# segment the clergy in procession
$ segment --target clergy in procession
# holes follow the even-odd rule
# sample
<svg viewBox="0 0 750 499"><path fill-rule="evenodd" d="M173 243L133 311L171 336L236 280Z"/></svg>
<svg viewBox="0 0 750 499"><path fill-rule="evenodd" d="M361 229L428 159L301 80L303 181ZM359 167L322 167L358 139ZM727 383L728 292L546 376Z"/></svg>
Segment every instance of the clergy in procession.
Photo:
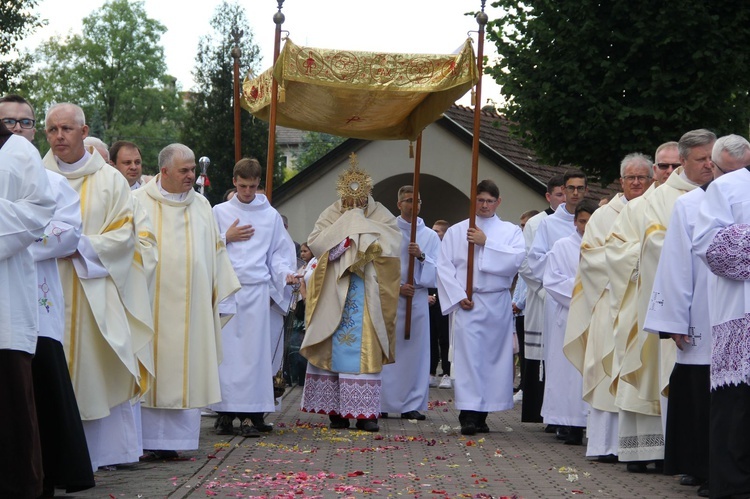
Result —
<svg viewBox="0 0 750 499"><path fill-rule="evenodd" d="M541 411L544 389L544 372L541 363L543 359L543 350L542 333L544 317L544 299L545 293L540 281L535 278L528 265L528 260L526 256L519 270L519 277L527 284L527 293L524 326L524 354L525 358L523 379L524 387L524 392L522 396L522 422L542 422ZM527 255L530 249L541 221L553 214L560 204L565 203L565 186L563 174L552 177L547 183L546 198L550 206L527 221L523 230L525 245L525 251Z"/></svg>
<svg viewBox="0 0 750 499"><path fill-rule="evenodd" d="M356 418L356 428L366 431L380 431L377 422L381 404L381 373L383 365L394 362L396 318L400 277L401 235L394 216L371 196L372 178L359 167L356 156L351 154L349 167L338 178L337 189L340 199L324 210L308 238L308 245L313 254L318 256L318 263L307 285L306 312L306 331L300 352L308 361L301 407L303 411L329 415L331 429L349 428L349 418Z"/></svg>
<svg viewBox="0 0 750 499"><path fill-rule="evenodd" d="M575 210L578 202L584 198L588 191L587 184L587 179L584 173L578 170L568 170L564 176L564 187L566 195L566 201L560 204L553 214L541 221L537 230L531 247L528 253L528 266L535 279L542 282L547 255L556 241L572 234L576 230L573 222Z"/></svg>
<svg viewBox="0 0 750 499"><path fill-rule="evenodd" d="M603 365L603 357L612 350L614 341L612 329L615 314L610 305L608 269L605 254L606 239L617 217L628 202L642 195L651 183L651 162L648 157L640 153L630 153L620 163L620 184L623 192L617 194L590 217L582 238L580 260L566 328L563 350L567 358L582 373L582 397L590 406L587 422L587 456L606 462L616 462L618 443L618 411L609 388L611 380Z"/></svg>
<svg viewBox="0 0 750 499"><path fill-rule="evenodd" d="M563 352L563 345L570 304L580 258L581 241L590 217L598 209L598 203L590 199L584 199L577 204L574 215L575 231L569 236L556 241L548 254L543 277L543 284L546 291L545 306L545 331L547 358L545 365L547 376L542 412L544 423L568 429L563 443L569 445L581 445L588 412L588 405L582 398L582 384L581 373L568 361Z"/></svg>
<svg viewBox="0 0 750 499"><path fill-rule="evenodd" d="M645 472L647 463L655 461L658 468L663 460L663 433L659 417L653 414L660 409L650 401L641 400L633 386L625 382L620 383L620 370L627 348L637 339L637 285L639 274L640 251L644 214L648 199L658 186L666 182L674 168L674 161L679 159L677 148L665 143L657 149L656 162L653 171L655 179L642 196L628 202L617 218L607 239L605 248L610 290L610 305L615 316L614 329L614 341L611 351L605 353L603 360L604 368L611 378L610 393L615 396L615 404L618 409L618 456L620 461L627 462L627 469L632 472Z"/></svg>
<svg viewBox="0 0 750 499"><path fill-rule="evenodd" d="M197 195L193 188L196 166L194 153L186 145L174 143L161 150L158 159L161 173L134 194L152 221L158 248L158 260L154 293L154 337L155 383L145 397L142 412L143 446L157 458L175 458L177 450L197 450L200 430L200 408L221 401L218 366L221 361L221 320L219 316L219 302L238 290L240 286L222 241L209 203L203 196Z"/></svg>
<svg viewBox="0 0 750 499"><path fill-rule="evenodd" d="M527 253L528 271L534 280L542 285L542 280L546 263L546 257L553 244L558 240L571 234L576 230L573 221L575 209L578 202L584 198L588 191L587 184L587 178L581 170L568 170L563 177L563 182L566 199L564 203L560 204L553 214L541 221L537 229L531 246ZM548 431L555 431L562 439L566 430L562 429L558 430L555 425L547 426ZM547 361L548 353L545 347L543 353L543 361ZM542 333L542 345L547 343ZM544 315L541 326L544 333ZM544 390L544 395L548 392Z"/></svg>
<svg viewBox="0 0 750 499"><path fill-rule="evenodd" d="M603 365L611 380L609 388L618 409L618 459L622 462L627 462L627 470L634 472L644 472L646 463L663 460L663 437L659 418L653 416L658 407L640 400L631 384L619 381L620 368L627 348L637 335L636 291L637 287L643 214L646 204L645 199L652 194L659 184L654 181L642 196L629 201L616 219L605 245L605 253L610 289L610 305L614 318L614 339L611 351L604 354Z"/></svg>
<svg viewBox="0 0 750 499"><path fill-rule="evenodd" d="M523 234L517 225L501 220L495 213L501 202L498 186L491 180L483 180L476 186L476 227L470 228L468 219L451 226L444 236L438 260L438 290L443 314L455 313L453 327L453 360L451 367L454 382L456 408L460 410L459 419L462 435L490 432L486 420L489 412L513 409L513 386L515 372L513 358L513 321L510 290L513 280L525 256ZM466 292L469 242L474 245L473 286L471 299Z"/></svg>
<svg viewBox="0 0 750 499"><path fill-rule="evenodd" d="M712 286L709 292L709 314L712 331L710 372L711 387L709 435L709 470L710 498L750 497L750 470L747 464L750 460L750 413L747 409L750 405L750 302L750 254L747 250L750 244L750 165L738 170L722 176L709 185L699 210L693 237L694 251L710 270Z"/></svg>
<svg viewBox="0 0 750 499"><path fill-rule="evenodd" d="M2 228L0 232L0 282L4 283L0 305L0 417L0 496L29 499L41 496L43 489L42 457L32 379L32 359L36 349L38 329L37 297L34 260L28 248L41 236L54 215L55 201L37 151L26 138L15 135L6 127L6 123L13 128L29 122L9 122L16 119L7 117L0 122L0 217Z"/></svg>
<svg viewBox="0 0 750 499"><path fill-rule="evenodd" d="M72 385L62 342L65 319L65 303L57 265L57 258L64 258L75 252L81 235L81 214L79 197L64 177L45 169L55 201L55 212L42 237L38 238L29 248L36 264L39 323L39 336L32 365L32 372L43 461L44 481L44 495L53 496L55 487L65 488L68 493L90 488L95 485L91 463L81 419ZM16 120L10 131L32 142L35 134L34 111L22 96L11 95L0 98L0 120Z"/></svg>
<svg viewBox="0 0 750 499"><path fill-rule="evenodd" d="M150 297L152 304L154 299L153 292L158 254L155 237L150 219L137 198L133 198L134 206L134 219L135 231L138 236L139 244L136 249L137 257L142 263L143 271L147 279ZM134 143L125 141L116 141L102 156L111 158L109 163L123 175L130 185L131 192L144 185L146 181L141 181L141 161L140 150ZM136 409L136 417L140 417L139 405L133 405Z"/></svg>
<svg viewBox="0 0 750 499"><path fill-rule="evenodd" d="M670 336L677 346L676 362L669 380L668 407L665 435L665 455L664 470L666 474L682 474L681 483L688 485L701 485L699 492L708 493L709 451L709 430L711 331L709 313L709 289L714 289L715 283L709 281L709 270L693 250L692 240L700 206L705 194L705 186L680 196L675 202L672 215L664 240L662 254L659 261L652 291L652 298L643 327L648 331ZM717 139L711 154L714 179L750 164L750 142L737 135L729 135Z"/></svg>
<svg viewBox="0 0 750 499"><path fill-rule="evenodd" d="M234 314L222 331L223 360L219 368L222 400L210 407L219 414L215 427L218 435L234 435L233 420L240 419L240 434L245 437L259 437L262 432L271 432L272 426L265 423L263 414L275 412L273 381L272 354L276 349L279 359L283 356L284 343L273 344L269 302L282 302L288 288L287 284L295 282L294 245L285 228L281 216L271 205L265 195L257 194L262 170L260 163L255 158L242 158L233 168L233 182L238 192L231 200L214 206L213 211L221 238L225 243L230 260L242 288L219 305L221 313Z"/></svg>
<svg viewBox="0 0 750 499"><path fill-rule="evenodd" d="M133 223L133 203L127 183L119 173L110 167L93 147L84 148L83 140L89 133L81 107L68 103L50 106L45 119L45 132L51 148L43 160L47 169L63 175L81 198L82 234L75 253L71 257L57 260L66 303L64 343L71 378L82 418L93 469L106 465L136 462L143 453L138 441L137 427L131 401L149 388L153 369L150 344L153 338L152 317L145 277L140 260L136 256L137 238Z"/></svg>
<svg viewBox="0 0 750 499"><path fill-rule="evenodd" d="M427 409L429 393L430 353L429 295L428 288L436 286L436 264L441 241L436 232L426 226L421 218L417 217L416 242L410 242L414 209L419 214L422 200L417 198L412 185L406 185L399 188L397 205L401 215L396 219L402 235L401 250L401 271L396 333L396 362L383 367L382 382L381 412L400 414L402 419L423 420L427 417L418 411ZM405 338L407 297L411 297L410 338ZM408 283L409 258L414 258L413 284Z"/></svg>
<svg viewBox="0 0 750 499"><path fill-rule="evenodd" d="M111 163L127 180L131 190L135 190L141 187L154 177L142 175L142 159L140 149L135 143L127 141L116 141L109 149L109 154Z"/></svg>
<svg viewBox="0 0 750 499"><path fill-rule="evenodd" d="M666 417L666 397L661 396L662 392L666 393L675 360L676 350L674 342L660 342L659 337L644 330L643 326L647 311L652 303L652 288L665 235L668 228L674 203L682 195L695 189L713 179L711 155L716 135L708 130L700 129L685 133L677 144L682 165L648 198L644 216L638 288L638 342L626 353L621 372L621 378L638 388L640 399L660 401L661 415ZM651 369L660 379L653 378L643 373L643 369ZM663 416L662 421L663 428L667 420Z"/></svg>

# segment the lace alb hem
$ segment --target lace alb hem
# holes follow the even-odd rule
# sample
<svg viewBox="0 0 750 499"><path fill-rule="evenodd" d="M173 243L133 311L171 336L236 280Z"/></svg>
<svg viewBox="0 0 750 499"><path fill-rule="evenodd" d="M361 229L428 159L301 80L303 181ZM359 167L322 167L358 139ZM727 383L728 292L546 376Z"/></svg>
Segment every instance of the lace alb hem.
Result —
<svg viewBox="0 0 750 499"><path fill-rule="evenodd" d="M734 319L712 327L713 335L711 358L711 390L723 386L737 385L750 382L750 314L745 314L744 318Z"/></svg>

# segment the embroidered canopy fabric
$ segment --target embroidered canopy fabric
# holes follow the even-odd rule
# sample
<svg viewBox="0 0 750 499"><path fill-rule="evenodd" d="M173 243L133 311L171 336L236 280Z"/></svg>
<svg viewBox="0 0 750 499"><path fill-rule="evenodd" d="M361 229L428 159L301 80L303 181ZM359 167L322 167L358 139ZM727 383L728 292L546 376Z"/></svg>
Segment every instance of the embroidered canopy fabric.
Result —
<svg viewBox="0 0 750 499"><path fill-rule="evenodd" d="M275 65L254 79L246 79L243 84L242 106L255 116L270 122L272 73L279 83L279 98L277 108L277 124L286 127L327 133L339 136L372 140L391 139L405 139L414 140L425 127L440 117L442 113L478 81L476 59L469 39L458 54L442 55L381 53L322 49L298 46L288 38Z"/></svg>

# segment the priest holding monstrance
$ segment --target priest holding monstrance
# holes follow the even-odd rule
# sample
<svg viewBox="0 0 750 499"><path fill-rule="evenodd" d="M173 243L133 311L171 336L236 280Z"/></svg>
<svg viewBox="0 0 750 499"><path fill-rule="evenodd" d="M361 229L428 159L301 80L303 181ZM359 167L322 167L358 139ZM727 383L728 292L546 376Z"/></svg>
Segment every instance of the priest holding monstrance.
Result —
<svg viewBox="0 0 750 499"><path fill-rule="evenodd" d="M308 239L309 248L320 258L307 287L306 318L306 335L300 351L309 361L302 400L302 411L329 414L331 428L343 429L349 427L349 418L357 419L356 428L367 431L379 431L377 420L380 409L381 377L382 365L394 362L396 317L400 278L400 255L401 235L394 216L371 196L372 178L359 167L356 156L351 154L349 168L338 177L337 189L340 199L323 211Z"/></svg>

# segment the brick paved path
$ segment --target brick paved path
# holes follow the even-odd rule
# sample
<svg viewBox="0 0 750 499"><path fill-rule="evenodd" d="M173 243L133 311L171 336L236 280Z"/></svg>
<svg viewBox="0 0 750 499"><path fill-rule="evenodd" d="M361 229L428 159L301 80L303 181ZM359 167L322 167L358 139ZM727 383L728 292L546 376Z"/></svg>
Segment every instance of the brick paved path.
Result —
<svg viewBox="0 0 750 499"><path fill-rule="evenodd" d="M464 437L457 431L457 413L452 404L453 390L431 389L428 420L419 422L390 418L380 420L381 432L373 434L352 430L328 430L327 417L298 411L301 388L295 387L286 394L281 411L265 418L276 425L275 431L259 439L228 438L213 435L213 418L204 416L200 450L183 453L181 460L146 462L96 472L97 488L67 497L96 498L170 497L175 498L233 497L336 498L386 497L441 498L556 498L573 496L634 498L696 498L696 488L680 486L677 479L653 473L642 475L627 473L624 464L604 464L585 460L585 447L567 446L543 431L543 424L520 424L520 405L511 411L491 414L488 420L491 430L489 434Z"/></svg>

